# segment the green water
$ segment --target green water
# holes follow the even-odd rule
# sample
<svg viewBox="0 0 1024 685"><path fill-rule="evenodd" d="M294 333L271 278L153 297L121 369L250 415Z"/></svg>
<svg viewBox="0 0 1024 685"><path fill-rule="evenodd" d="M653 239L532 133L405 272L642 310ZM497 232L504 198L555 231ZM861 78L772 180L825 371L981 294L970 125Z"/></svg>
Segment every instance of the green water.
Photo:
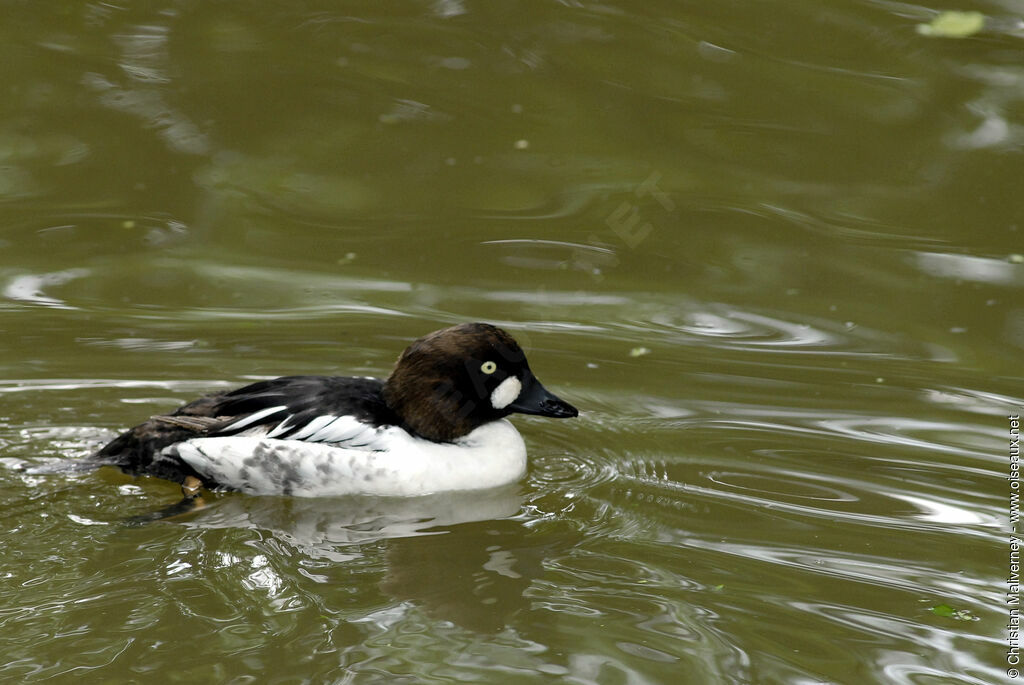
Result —
<svg viewBox="0 0 1024 685"><path fill-rule="evenodd" d="M1011 415L1021 407L1024 97L1020 7L981 1L986 28L967 39L924 37L915 28L945 8L885 2L432 2L3 3L0 46L0 394L0 681L253 683L992 683L1007 680ZM131 529L121 522L177 500L175 484L108 471L30 476L23 466L83 456L127 426L207 392L286 373L384 374L411 338L471 319L503 325L521 341L545 386L583 410L578 420L515 419L531 452L528 477L504 491L404 500L315 500L214 494L208 508L186 518Z"/></svg>

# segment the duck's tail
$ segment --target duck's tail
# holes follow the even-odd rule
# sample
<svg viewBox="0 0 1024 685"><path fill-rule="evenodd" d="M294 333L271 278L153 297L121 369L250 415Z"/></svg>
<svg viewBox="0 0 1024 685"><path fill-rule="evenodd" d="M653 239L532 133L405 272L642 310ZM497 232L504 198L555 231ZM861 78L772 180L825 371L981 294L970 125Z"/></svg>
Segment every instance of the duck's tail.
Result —
<svg viewBox="0 0 1024 685"><path fill-rule="evenodd" d="M175 456L164 454L163 450L170 445L205 435L207 430L218 421L211 418L175 415L171 416L155 416L123 433L85 460L95 466L112 465L131 475L149 475L182 483L188 476L199 476L190 466Z"/></svg>

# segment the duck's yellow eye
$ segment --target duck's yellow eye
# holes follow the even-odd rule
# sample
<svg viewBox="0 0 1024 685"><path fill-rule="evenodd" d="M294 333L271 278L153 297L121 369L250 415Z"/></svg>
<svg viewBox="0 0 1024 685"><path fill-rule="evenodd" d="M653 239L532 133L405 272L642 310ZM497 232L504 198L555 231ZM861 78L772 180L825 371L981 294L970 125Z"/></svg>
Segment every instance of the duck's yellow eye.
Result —
<svg viewBox="0 0 1024 685"><path fill-rule="evenodd" d="M482 373L489 375L494 373L497 369L496 363L492 361L487 361L482 364L481 369Z"/></svg>

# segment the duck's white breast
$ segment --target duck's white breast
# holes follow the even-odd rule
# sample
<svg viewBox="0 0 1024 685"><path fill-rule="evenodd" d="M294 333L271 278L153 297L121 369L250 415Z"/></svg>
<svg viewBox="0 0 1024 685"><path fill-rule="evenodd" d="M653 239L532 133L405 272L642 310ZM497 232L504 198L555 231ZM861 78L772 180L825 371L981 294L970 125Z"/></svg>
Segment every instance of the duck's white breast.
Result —
<svg viewBox="0 0 1024 685"><path fill-rule="evenodd" d="M172 445L164 453L175 454L206 478L249 494L284 494L309 497L363 494L386 496L413 496L445 491L490 488L518 480L525 472L526 452L522 437L509 421L499 420L484 425L454 443L437 443L412 436L397 426L376 430L372 441L362 447L347 447L334 444L251 436L200 438Z"/></svg>

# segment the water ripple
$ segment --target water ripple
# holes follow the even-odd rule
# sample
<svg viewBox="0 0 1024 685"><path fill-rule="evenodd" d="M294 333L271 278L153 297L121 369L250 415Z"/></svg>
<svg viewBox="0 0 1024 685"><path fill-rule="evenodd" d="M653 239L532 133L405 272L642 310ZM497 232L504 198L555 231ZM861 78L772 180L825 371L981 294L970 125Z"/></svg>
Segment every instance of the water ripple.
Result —
<svg viewBox="0 0 1024 685"><path fill-rule="evenodd" d="M74 280L84 278L90 275L91 271L87 269L77 268L41 274L24 274L13 277L3 289L3 296L14 301L41 306L59 309L75 309L63 300L46 294L43 289L53 286L61 286Z"/></svg>
<svg viewBox="0 0 1024 685"><path fill-rule="evenodd" d="M531 457L530 479L532 483L542 488L574 491L583 490L614 479L617 475L615 469L609 464L601 462L593 456L587 455L559 453L560 454L542 454Z"/></svg>
<svg viewBox="0 0 1024 685"><path fill-rule="evenodd" d="M835 486L823 482L826 477L781 470L768 473L761 473L726 471L715 471L708 474L707 478L711 482L729 489L791 500L802 500L828 502L857 502L860 498L854 493L840 488L838 481Z"/></svg>

